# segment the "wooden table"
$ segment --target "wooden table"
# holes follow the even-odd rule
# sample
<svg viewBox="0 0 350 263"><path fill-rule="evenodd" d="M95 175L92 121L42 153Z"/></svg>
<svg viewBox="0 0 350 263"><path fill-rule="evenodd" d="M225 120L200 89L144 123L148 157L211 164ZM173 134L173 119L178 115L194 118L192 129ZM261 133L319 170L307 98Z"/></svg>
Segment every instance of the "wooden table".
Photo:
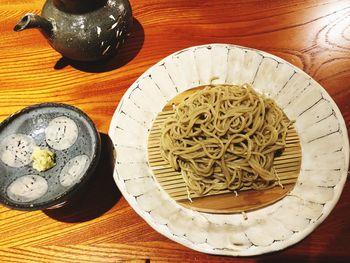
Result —
<svg viewBox="0 0 350 263"><path fill-rule="evenodd" d="M147 68L171 53L190 46L208 43L231 43L263 50L281 57L307 72L327 90L339 107L350 129L350 1L321 0L317 1L297 0L290 1L254 0L245 1L221 0L212 1L200 0L132 0L135 23L130 37L118 56L105 65L73 63L64 59L50 47L37 30L28 30L17 34L12 30L18 19L28 11L39 13L44 1L1 0L0 5L0 120L4 119L12 113L26 106L42 102L59 102L71 104L85 111L93 120L102 136L103 154L92 185L81 201L69 207L47 211L26 212L16 211L0 205L0 262L119 262L136 259L148 259L152 262L179 261L186 262L231 262L235 261L256 262L304 261L347 262L350 258L350 185L348 181L339 202L328 218L310 235L299 243L283 251L257 257L250 257L246 259L206 255L189 249L171 241L156 232L134 212L117 189L112 178L112 167L109 163L109 144L107 134L112 115L125 91Z"/></svg>

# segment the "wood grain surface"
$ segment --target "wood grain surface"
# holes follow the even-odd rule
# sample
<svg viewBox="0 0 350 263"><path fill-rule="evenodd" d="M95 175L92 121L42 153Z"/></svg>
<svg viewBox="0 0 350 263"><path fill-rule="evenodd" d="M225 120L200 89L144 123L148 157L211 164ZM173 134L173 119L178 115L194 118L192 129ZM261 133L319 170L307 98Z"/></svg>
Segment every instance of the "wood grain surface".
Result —
<svg viewBox="0 0 350 263"><path fill-rule="evenodd" d="M326 220L309 236L297 244L280 252L256 257L240 258L213 256L193 251L160 235L144 222L130 207L117 189L112 179L111 148L107 134L112 115L125 91L147 68L171 53L190 46L209 43L230 43L259 49L279 56L307 72L327 90L339 107L349 130L350 119L350 1L324 0L267 0L263 1L205 0L131 0L135 21L131 35L117 56L106 63L83 64L66 60L52 49L37 30L29 30L18 33L13 32L13 28L21 16L27 12L39 13L44 1L0 0L0 120L26 106L42 102L59 102L71 104L83 110L91 117L101 134L103 146L102 158L88 191L78 200L67 207L54 210L31 212L14 211L0 205L0 262L124 262L130 260L146 260L150 262L297 262L347 262L350 258L350 185L347 181L338 204Z"/></svg>

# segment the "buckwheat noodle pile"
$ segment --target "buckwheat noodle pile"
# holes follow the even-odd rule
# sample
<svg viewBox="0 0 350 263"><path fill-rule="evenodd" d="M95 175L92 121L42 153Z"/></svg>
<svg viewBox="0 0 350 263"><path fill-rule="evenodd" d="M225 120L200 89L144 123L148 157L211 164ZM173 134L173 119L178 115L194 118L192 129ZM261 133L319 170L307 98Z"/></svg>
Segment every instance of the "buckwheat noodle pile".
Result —
<svg viewBox="0 0 350 263"><path fill-rule="evenodd" d="M290 122L285 120L283 111L276 105L274 101L255 92L251 86L246 84L241 86L231 85L214 85L208 86L190 96L174 108L174 114L166 120L162 127L160 145L162 155L174 169L181 172L189 190L199 195L204 195L208 193L226 189L237 191L244 187L255 189L266 189L279 180L272 166L274 158L284 149L287 130Z"/></svg>

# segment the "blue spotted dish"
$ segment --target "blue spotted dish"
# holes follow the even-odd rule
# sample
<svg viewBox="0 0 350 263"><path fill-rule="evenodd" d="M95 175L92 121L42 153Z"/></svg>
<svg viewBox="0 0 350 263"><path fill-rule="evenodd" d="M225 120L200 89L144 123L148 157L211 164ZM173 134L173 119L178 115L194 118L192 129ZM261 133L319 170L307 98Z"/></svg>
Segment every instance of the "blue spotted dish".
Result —
<svg viewBox="0 0 350 263"><path fill-rule="evenodd" d="M35 210L61 207L78 194L86 184L93 173L98 163L101 149L100 137L92 121L84 112L70 105L55 103L44 103L28 107L10 116L0 124L0 202L8 207L21 210ZM45 149L55 154L55 166L45 171L39 171L33 168L32 154L35 148Z"/></svg>

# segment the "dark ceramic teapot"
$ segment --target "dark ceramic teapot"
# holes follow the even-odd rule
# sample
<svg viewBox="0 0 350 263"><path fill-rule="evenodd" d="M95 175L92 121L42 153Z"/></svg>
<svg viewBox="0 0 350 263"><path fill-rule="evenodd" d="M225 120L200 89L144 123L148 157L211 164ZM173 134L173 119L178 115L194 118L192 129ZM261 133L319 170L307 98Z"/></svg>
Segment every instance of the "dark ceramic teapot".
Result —
<svg viewBox="0 0 350 263"><path fill-rule="evenodd" d="M18 23L14 28L15 31L20 31L29 28L38 28L48 40L51 46L65 57L75 60L82 61L96 61L114 55L118 49L124 42L129 32L132 25L132 12L130 4L128 0L47 0L40 16L28 12Z"/></svg>

